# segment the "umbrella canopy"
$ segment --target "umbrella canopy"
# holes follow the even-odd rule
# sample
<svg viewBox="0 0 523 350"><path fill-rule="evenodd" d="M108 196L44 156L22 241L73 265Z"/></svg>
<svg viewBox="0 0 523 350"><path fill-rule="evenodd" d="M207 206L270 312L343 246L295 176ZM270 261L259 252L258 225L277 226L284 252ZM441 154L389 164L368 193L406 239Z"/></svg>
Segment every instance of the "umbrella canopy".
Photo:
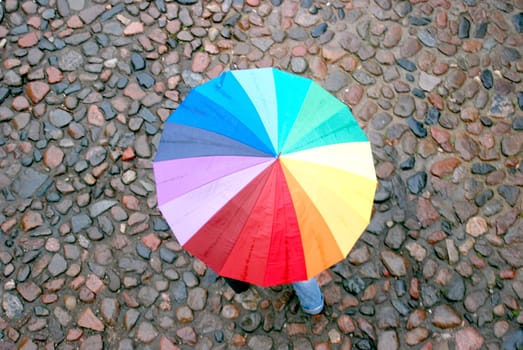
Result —
<svg viewBox="0 0 523 350"><path fill-rule="evenodd" d="M153 163L159 208L180 244L192 254L200 259L220 275L264 286L307 280L345 258L369 222L377 182L370 144L348 107L312 80L271 68L226 71L218 77L193 89L166 121L156 157Z"/></svg>

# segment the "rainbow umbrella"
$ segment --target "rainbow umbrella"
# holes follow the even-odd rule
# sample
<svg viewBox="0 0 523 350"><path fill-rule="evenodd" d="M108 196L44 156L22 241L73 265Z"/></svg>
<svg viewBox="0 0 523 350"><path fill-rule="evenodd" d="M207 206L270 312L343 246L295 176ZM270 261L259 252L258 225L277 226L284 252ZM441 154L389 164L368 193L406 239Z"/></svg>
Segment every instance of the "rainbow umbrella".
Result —
<svg viewBox="0 0 523 350"><path fill-rule="evenodd" d="M370 144L348 107L311 80L271 68L229 71L193 89L166 121L156 156L153 163L159 208L180 244L220 275L263 286L267 286L306 280L345 258L369 222L377 182Z"/></svg>

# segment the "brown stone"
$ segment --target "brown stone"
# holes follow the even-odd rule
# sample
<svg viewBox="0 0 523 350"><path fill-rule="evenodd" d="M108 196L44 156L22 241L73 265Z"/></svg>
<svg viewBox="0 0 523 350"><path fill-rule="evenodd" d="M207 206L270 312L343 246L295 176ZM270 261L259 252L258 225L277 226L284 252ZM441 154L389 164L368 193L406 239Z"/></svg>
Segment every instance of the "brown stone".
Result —
<svg viewBox="0 0 523 350"><path fill-rule="evenodd" d="M479 39L465 39L462 46L464 51L472 53L475 53L482 49L483 41Z"/></svg>
<svg viewBox="0 0 523 350"><path fill-rule="evenodd" d="M452 174L456 167L458 167L461 163L461 162L458 158L452 157L453 158L449 158L441 160L436 162L432 165L430 170L432 174L440 178L450 174Z"/></svg>
<svg viewBox="0 0 523 350"><path fill-rule="evenodd" d="M308 329L305 324L301 323L288 323L286 329L287 333L289 336L293 336L303 334L307 334Z"/></svg>
<svg viewBox="0 0 523 350"><path fill-rule="evenodd" d="M437 27L442 29L446 28L448 19L447 13L445 11L441 11L436 14L435 21Z"/></svg>
<svg viewBox="0 0 523 350"><path fill-rule="evenodd" d="M421 309L415 309L409 316L406 326L407 329L410 330L414 329L420 326L425 320L427 316L427 314L425 310Z"/></svg>
<svg viewBox="0 0 523 350"><path fill-rule="evenodd" d="M181 338L181 340L185 343L190 345L194 345L196 344L198 340L198 336L193 327L187 326L176 331L176 335Z"/></svg>
<svg viewBox="0 0 523 350"><path fill-rule="evenodd" d="M354 106L358 104L363 96L365 91L363 87L360 85L353 85L346 91L344 95L344 99L350 106Z"/></svg>
<svg viewBox="0 0 523 350"><path fill-rule="evenodd" d="M420 197L418 201L416 209L417 216L423 227L427 227L438 220L440 218L440 214L436 210L430 201L430 200Z"/></svg>
<svg viewBox="0 0 523 350"><path fill-rule="evenodd" d="M42 291L40 287L30 280L29 282L24 283L17 285L17 290L18 292L26 301L31 302L35 300L41 295Z"/></svg>
<svg viewBox="0 0 523 350"><path fill-rule="evenodd" d="M39 212L31 211L26 211L22 217L21 223L23 231L27 232L33 229L42 225L43 224L43 220L42 216Z"/></svg>
<svg viewBox="0 0 523 350"><path fill-rule="evenodd" d="M405 343L411 346L412 346L416 345L420 343L424 340L428 338L429 334L429 333L428 329L421 327L419 327L407 332L404 336Z"/></svg>
<svg viewBox="0 0 523 350"><path fill-rule="evenodd" d="M80 339L84 333L81 329L75 328L71 328L73 329L68 329L66 335L66 340L69 341L76 341Z"/></svg>
<svg viewBox="0 0 523 350"><path fill-rule="evenodd" d="M397 23L393 23L388 29L383 40L383 45L387 48L391 48L397 45L401 39L403 33L402 31L402 27L401 25Z"/></svg>
<svg viewBox="0 0 523 350"><path fill-rule="evenodd" d="M440 328L445 329L454 328L460 325L462 321L460 316L457 311L450 306L446 304L436 306L433 310L433 318L432 323L436 326Z"/></svg>
<svg viewBox="0 0 523 350"><path fill-rule="evenodd" d="M160 246L162 242L160 238L155 234L151 233L147 235L142 237L141 240L143 244L153 251L156 251Z"/></svg>
<svg viewBox="0 0 523 350"><path fill-rule="evenodd" d="M85 328L91 329L97 331L102 331L105 329L104 325L101 320L97 318L90 307L86 307L80 314L77 321L78 326Z"/></svg>
<svg viewBox="0 0 523 350"><path fill-rule="evenodd" d="M462 70L458 69L453 69L448 73L446 83L447 81L447 86L451 89L457 89L461 87L464 83L467 77L465 73Z"/></svg>
<svg viewBox="0 0 523 350"><path fill-rule="evenodd" d="M25 88L26 93L29 98L32 102L34 104L36 104L43 100L43 98L47 95L50 90L50 89L49 85L43 82L39 81L28 82Z"/></svg>

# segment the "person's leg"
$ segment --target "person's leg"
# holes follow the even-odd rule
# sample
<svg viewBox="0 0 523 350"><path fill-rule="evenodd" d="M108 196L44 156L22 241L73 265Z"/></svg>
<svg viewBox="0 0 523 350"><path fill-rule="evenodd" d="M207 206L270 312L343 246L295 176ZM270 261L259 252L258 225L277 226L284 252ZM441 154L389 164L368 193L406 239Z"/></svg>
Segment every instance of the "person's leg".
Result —
<svg viewBox="0 0 523 350"><path fill-rule="evenodd" d="M291 283L298 297L301 306L304 311L309 314L314 315L319 314L323 310L324 302L323 295L317 282L315 278L312 278L306 281Z"/></svg>

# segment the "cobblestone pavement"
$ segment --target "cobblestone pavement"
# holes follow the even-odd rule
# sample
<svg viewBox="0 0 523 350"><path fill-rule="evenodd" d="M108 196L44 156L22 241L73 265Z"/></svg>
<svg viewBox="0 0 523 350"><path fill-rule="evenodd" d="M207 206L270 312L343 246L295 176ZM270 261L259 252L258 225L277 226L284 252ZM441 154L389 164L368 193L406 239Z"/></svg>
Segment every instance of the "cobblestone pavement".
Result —
<svg viewBox="0 0 523 350"><path fill-rule="evenodd" d="M333 0L270 1L250 0L34 0L4 0L0 34L1 65L0 72L0 349L316 349L515 349L518 342L523 343L523 269L523 94L522 90L523 0ZM256 288L237 296L220 278L180 248L156 207L152 163L164 121L191 89L229 69L272 66L312 78L351 106L373 145L379 182L372 222L346 260L319 276L327 305L323 315L311 318L302 312L290 287Z"/></svg>

